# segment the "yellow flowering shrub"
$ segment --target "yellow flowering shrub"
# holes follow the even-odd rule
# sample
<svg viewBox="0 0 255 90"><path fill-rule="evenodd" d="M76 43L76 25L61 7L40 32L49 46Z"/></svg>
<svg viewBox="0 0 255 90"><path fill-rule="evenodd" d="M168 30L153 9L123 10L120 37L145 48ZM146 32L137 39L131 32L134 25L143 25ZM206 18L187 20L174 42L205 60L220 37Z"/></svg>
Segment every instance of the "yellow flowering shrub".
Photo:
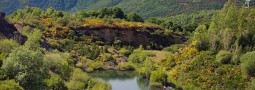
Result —
<svg viewBox="0 0 255 90"><path fill-rule="evenodd" d="M44 26L48 27L54 25L52 23L53 19L51 18L42 18L41 20L44 25Z"/></svg>

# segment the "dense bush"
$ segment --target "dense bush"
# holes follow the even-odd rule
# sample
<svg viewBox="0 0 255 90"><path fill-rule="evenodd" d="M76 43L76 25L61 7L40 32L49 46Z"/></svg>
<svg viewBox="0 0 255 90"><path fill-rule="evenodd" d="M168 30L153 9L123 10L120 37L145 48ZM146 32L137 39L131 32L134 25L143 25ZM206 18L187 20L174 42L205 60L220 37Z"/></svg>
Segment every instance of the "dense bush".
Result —
<svg viewBox="0 0 255 90"><path fill-rule="evenodd" d="M118 51L121 53L125 55L125 56L129 56L132 52L133 51L125 48L122 48Z"/></svg>
<svg viewBox="0 0 255 90"><path fill-rule="evenodd" d="M142 47L138 48L140 49L134 50L134 52L128 57L128 61L134 63L141 63L145 61L148 56L149 55L145 52L144 52Z"/></svg>
<svg viewBox="0 0 255 90"><path fill-rule="evenodd" d="M75 69L72 74L71 78L66 84L67 88L70 90L83 90L88 88L88 82L90 78L87 74L83 72L79 69Z"/></svg>
<svg viewBox="0 0 255 90"><path fill-rule="evenodd" d="M49 79L44 80L44 81L46 84L48 88L48 89L57 90L67 90L67 88L64 83L64 81L60 76L56 75L52 75Z"/></svg>
<svg viewBox="0 0 255 90"><path fill-rule="evenodd" d="M193 35L194 40L198 41L197 42L197 45L196 46L198 50L207 50L209 46L208 45L208 38L206 34L207 34L207 27L205 25L201 25L197 27L194 33L194 37Z"/></svg>
<svg viewBox="0 0 255 90"><path fill-rule="evenodd" d="M109 84L105 83L101 83L97 80L95 80L92 78L87 74L83 72L79 69L75 69L72 74L71 78L66 84L66 85L68 89L69 90L82 90L87 89L92 90L90 89L94 90L98 90L97 89L100 88L99 90L110 90L110 88Z"/></svg>
<svg viewBox="0 0 255 90"><path fill-rule="evenodd" d="M43 61L43 54L37 51L32 51L25 47L19 47L12 51L9 56L6 60L4 60L2 68L5 72L9 79L14 79L22 86L26 89L35 89L42 88L43 90L43 78L44 80L47 76L47 72L44 66L45 65Z"/></svg>
<svg viewBox="0 0 255 90"><path fill-rule="evenodd" d="M2 60L4 60L5 59L7 55L10 55L8 54L12 52L10 51L17 47L20 45L13 40L4 39L0 41L0 65L2 65Z"/></svg>
<svg viewBox="0 0 255 90"><path fill-rule="evenodd" d="M221 51L220 50L216 56L216 60L220 63L225 64L230 63L232 56L231 52L222 50Z"/></svg>
<svg viewBox="0 0 255 90"><path fill-rule="evenodd" d="M19 86L19 84L14 81L16 80L3 80L5 81L0 81L0 89L3 90L24 90L23 87Z"/></svg>
<svg viewBox="0 0 255 90"><path fill-rule="evenodd" d="M168 75L166 74L166 70L162 69L164 68L160 68L157 70L152 72L151 77L150 75L150 80L152 83L152 85L159 86L165 85L166 84Z"/></svg>
<svg viewBox="0 0 255 90"><path fill-rule="evenodd" d="M86 18L91 17L106 18L117 18L124 19L125 17L124 13L121 9L117 7L112 7L114 8L104 8L97 10L99 9L93 9L85 11L80 11L75 15L79 18Z"/></svg>
<svg viewBox="0 0 255 90"><path fill-rule="evenodd" d="M215 58L212 52L206 51L207 52L202 52L194 57L191 63L187 63L179 65L181 67L175 67L175 69L170 73L175 75L169 75L172 77L170 80L180 86L184 89L224 89L228 88L232 89L236 88L237 89L242 89L244 88L246 84L245 83L248 78L243 76L240 66L228 64L220 64L216 61L214 60ZM176 78L174 81L173 77L174 78Z"/></svg>
<svg viewBox="0 0 255 90"><path fill-rule="evenodd" d="M139 74L140 75L145 78L150 78L152 71L156 70L155 69L154 63L151 59L147 58L144 62L145 63L140 64L137 68L136 66L136 70Z"/></svg>
<svg viewBox="0 0 255 90"><path fill-rule="evenodd" d="M251 78L251 81L249 83L247 88L245 89L248 90L254 90L255 88L255 79L253 78Z"/></svg>
<svg viewBox="0 0 255 90"><path fill-rule="evenodd" d="M5 39L4 39L0 41L0 53L8 54L12 51L11 50L19 46L19 44L13 40L9 39L11 40Z"/></svg>
<svg viewBox="0 0 255 90"><path fill-rule="evenodd" d="M72 67L69 65L67 60L69 59L69 54L67 53L53 52L55 53L49 53L45 54L44 59L45 64L46 62L46 67L51 71L59 75L62 79L67 80L68 80L70 76L72 71Z"/></svg>
<svg viewBox="0 0 255 90"><path fill-rule="evenodd" d="M131 63L119 63L117 67L119 71L120 70L134 70L135 68L135 66Z"/></svg>
<svg viewBox="0 0 255 90"><path fill-rule="evenodd" d="M247 53L243 55L242 55L240 59L241 59L241 67L244 72L248 75L251 76L255 76L255 52L249 52Z"/></svg>
<svg viewBox="0 0 255 90"><path fill-rule="evenodd" d="M143 18L136 13L134 12L130 13L127 15L127 21L136 22L144 22Z"/></svg>
<svg viewBox="0 0 255 90"><path fill-rule="evenodd" d="M40 42L41 44L41 39L42 35L41 31L37 29L35 29L32 34L28 36L28 40L25 42L25 46L29 48L30 49L34 50L38 50L41 46Z"/></svg>

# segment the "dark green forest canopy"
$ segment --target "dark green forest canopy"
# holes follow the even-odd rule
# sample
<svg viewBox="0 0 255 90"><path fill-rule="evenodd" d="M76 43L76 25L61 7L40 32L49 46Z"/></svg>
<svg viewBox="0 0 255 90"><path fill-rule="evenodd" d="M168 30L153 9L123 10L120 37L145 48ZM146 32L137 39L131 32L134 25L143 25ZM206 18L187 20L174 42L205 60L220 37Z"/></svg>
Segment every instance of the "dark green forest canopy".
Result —
<svg viewBox="0 0 255 90"><path fill-rule="evenodd" d="M140 14L141 16L146 18L150 17L154 17L167 16L174 15L182 13L186 13L195 12L203 10L210 10L221 9L224 3L224 0L215 0L217 1L211 0L202 1L192 0L142 0L1 0L0 3L0 11L3 11L9 14L17 10L18 9L24 8L24 4L25 5L42 8L44 10L50 7L52 7L58 10L70 11L71 12L76 12L80 10L95 9L97 8L112 7L116 6L122 8L124 12L136 12Z"/></svg>

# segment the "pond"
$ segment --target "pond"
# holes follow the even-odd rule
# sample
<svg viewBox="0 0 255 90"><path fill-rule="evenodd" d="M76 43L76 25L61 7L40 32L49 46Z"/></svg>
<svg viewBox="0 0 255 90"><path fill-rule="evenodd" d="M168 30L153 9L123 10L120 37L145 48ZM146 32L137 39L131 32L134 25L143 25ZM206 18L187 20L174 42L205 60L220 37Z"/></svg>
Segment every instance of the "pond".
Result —
<svg viewBox="0 0 255 90"><path fill-rule="evenodd" d="M92 75L90 76L101 79L102 80L111 84L112 88L112 90L163 90L163 88L154 87L150 86L150 84L149 80L147 80L138 76L137 74L131 71L97 71L89 74Z"/></svg>

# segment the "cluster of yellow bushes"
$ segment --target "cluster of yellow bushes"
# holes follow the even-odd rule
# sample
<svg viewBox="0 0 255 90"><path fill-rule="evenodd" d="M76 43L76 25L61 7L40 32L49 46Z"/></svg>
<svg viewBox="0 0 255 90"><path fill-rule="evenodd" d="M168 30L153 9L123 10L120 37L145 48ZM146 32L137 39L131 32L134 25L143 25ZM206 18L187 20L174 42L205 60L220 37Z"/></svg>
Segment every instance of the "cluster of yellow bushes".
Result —
<svg viewBox="0 0 255 90"><path fill-rule="evenodd" d="M108 22L102 19L88 19L84 21L82 25L82 26L90 28L120 28L127 29L142 28L159 28L159 26L155 24L147 24L139 22L130 22L123 20L115 20Z"/></svg>
<svg viewBox="0 0 255 90"><path fill-rule="evenodd" d="M123 20L113 20L95 19L85 19L87 20L80 21L74 20L70 20L70 22L77 22L81 23L76 27L80 27L93 28L108 28L125 29L156 29L160 28L160 26L155 24L148 23L134 22L130 22ZM67 36L67 34L72 26L63 26L56 24L58 25L53 25L54 21L54 19L50 18L42 18L41 21L45 27L49 27L49 30L47 30L44 32L45 36L50 37L62 37Z"/></svg>
<svg viewBox="0 0 255 90"><path fill-rule="evenodd" d="M66 37L68 35L70 28L69 28L65 26L57 26L53 28L51 28L48 30L44 32L44 35L47 37Z"/></svg>
<svg viewBox="0 0 255 90"><path fill-rule="evenodd" d="M53 25L52 21L54 20L51 18L42 18L41 20L44 25L44 26L48 27Z"/></svg>

